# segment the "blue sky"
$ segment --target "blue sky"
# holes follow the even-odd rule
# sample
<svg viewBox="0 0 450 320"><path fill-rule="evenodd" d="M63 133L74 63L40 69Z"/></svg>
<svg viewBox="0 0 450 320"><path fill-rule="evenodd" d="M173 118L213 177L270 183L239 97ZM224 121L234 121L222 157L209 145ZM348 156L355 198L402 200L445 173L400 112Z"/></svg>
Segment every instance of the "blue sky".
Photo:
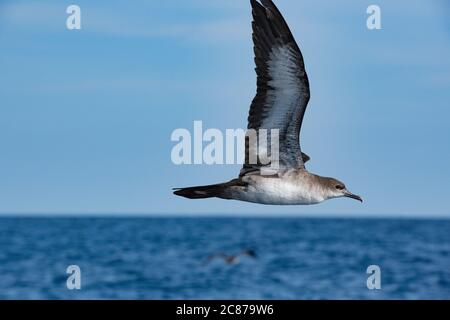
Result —
<svg viewBox="0 0 450 320"><path fill-rule="evenodd" d="M275 207L220 200L191 201L172 196L171 187L213 183L231 179L237 174L240 166L174 166L170 159L172 131L177 128L192 128L194 120L202 120L205 128L245 128L249 105L255 91L255 78L252 53L250 3L246 0L213 1L201 0L179 1L121 1L41 1L2 1L0 7L0 211L5 214L19 213L78 214L121 213L148 214L252 214L390 216L431 216L450 217L450 37L449 6L443 1L363 1L359 0L331 1L277 1L302 49L311 85L311 99L302 130L303 150L311 156L309 171L343 180L352 191L363 196L364 204L346 199L333 200L317 206ZM82 8L82 31L68 31L65 26L67 6L74 3ZM366 27L366 8L371 4L380 5L382 14L382 30L369 31Z"/></svg>

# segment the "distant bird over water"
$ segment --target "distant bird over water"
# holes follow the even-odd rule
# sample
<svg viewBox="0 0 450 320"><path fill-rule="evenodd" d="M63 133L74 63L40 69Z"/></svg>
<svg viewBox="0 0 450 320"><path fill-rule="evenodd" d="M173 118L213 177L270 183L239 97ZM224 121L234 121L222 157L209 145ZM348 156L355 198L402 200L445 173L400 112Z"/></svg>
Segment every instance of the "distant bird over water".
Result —
<svg viewBox="0 0 450 320"><path fill-rule="evenodd" d="M223 260L225 263L230 264L236 264L240 263L240 259L241 257L245 257L256 258L257 256L255 251L250 249L246 250L245 250L238 254L234 255L230 255L223 253L222 253L217 254L209 256L207 262L208 263L218 258Z"/></svg>
<svg viewBox="0 0 450 320"><path fill-rule="evenodd" d="M273 205L303 205L316 204L332 198L346 197L362 201L361 197L349 192L343 183L333 178L323 177L306 171L305 164L310 158L301 151L299 135L306 108L310 98L309 83L301 52L288 26L280 12L271 0L251 0L253 19L253 37L257 79L257 93L251 105L248 120L248 129L258 130L263 129L269 130L274 129L279 130L279 165L275 173L268 175L264 171L268 166L258 162L254 164L248 163L248 155L255 151L246 142L246 161L238 178L225 183L203 186L175 189L174 194L190 199L221 198Z"/></svg>

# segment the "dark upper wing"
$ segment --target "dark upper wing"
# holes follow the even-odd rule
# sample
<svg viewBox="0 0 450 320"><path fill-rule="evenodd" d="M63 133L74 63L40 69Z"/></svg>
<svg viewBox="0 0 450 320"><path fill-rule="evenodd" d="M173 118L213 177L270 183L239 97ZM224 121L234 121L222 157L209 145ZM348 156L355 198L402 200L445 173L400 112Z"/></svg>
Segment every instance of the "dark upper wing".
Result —
<svg viewBox="0 0 450 320"><path fill-rule="evenodd" d="M257 79L257 93L251 105L248 120L248 129L279 129L279 154L280 168L300 168L304 166L299 140L299 134L303 118L310 96L309 84L301 52L293 37L287 24L279 11L271 0L261 0L261 3L251 0L253 11L253 37ZM241 174L257 169L261 165L252 165L248 163L250 153L255 152L246 141L246 163ZM308 158L305 154L304 159Z"/></svg>

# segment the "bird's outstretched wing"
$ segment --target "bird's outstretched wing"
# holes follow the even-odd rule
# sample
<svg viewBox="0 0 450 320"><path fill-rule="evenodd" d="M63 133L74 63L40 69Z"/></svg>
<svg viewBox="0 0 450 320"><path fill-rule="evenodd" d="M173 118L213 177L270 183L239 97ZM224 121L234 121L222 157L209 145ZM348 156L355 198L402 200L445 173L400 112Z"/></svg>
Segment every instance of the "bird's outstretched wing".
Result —
<svg viewBox="0 0 450 320"><path fill-rule="evenodd" d="M225 260L229 257L229 256L224 253L216 253L218 254L213 254L207 257L208 258L204 261L203 265L206 265L210 263L214 260L218 258Z"/></svg>
<svg viewBox="0 0 450 320"><path fill-rule="evenodd" d="M279 168L302 168L309 157L301 152L299 137L302 122L310 96L309 82L305 69L302 54L288 26L280 12L271 0L251 0L253 19L252 26L257 79L257 93L251 105L248 120L248 129L267 129L270 141L270 129L279 129ZM259 169L262 165L258 163L254 164L249 163L249 159L252 152L258 152L250 146L247 138L246 147L246 161L240 175Z"/></svg>

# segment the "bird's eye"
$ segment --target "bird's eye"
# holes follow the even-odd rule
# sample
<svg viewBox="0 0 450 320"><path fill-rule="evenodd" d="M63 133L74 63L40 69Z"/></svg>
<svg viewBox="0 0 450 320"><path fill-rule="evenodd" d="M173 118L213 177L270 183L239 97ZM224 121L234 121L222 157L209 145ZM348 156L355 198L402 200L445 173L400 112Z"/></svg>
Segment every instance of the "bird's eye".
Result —
<svg viewBox="0 0 450 320"><path fill-rule="evenodd" d="M336 187L335 188L339 190L343 190L345 188L341 185L336 185Z"/></svg>

